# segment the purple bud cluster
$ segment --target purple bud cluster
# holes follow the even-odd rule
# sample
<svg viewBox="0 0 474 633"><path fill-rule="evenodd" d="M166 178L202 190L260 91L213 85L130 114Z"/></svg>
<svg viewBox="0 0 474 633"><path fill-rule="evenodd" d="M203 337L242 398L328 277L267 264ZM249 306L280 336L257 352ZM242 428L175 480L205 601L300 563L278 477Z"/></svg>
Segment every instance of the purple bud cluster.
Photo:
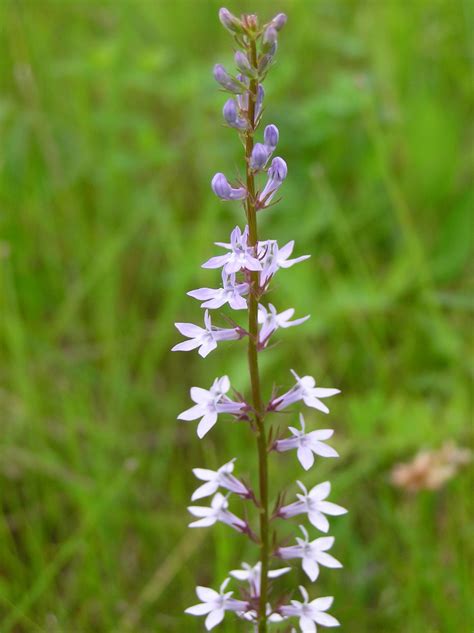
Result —
<svg viewBox="0 0 474 633"><path fill-rule="evenodd" d="M245 148L245 181L234 179L231 183L223 173L216 173L211 182L213 193L223 201L241 201L248 222L243 230L237 225L231 232L229 242L215 242L224 252L209 258L201 267L221 270L221 286L198 288L187 293L204 308L204 326L179 322L175 326L186 339L173 347L174 352L196 350L204 358L223 342L246 339L252 396L248 398L234 389L230 398L231 383L228 375L216 378L210 388L191 387L192 406L179 414L178 420L197 421L197 435L201 440L219 422L225 427L231 421L242 423L256 434L259 464L259 485L254 487L234 473L236 457L216 469L194 468L193 473L201 483L191 497L192 501L209 498L208 505L191 505L188 509L193 518L190 528L205 528L221 522L258 544L260 556L253 564L243 563L242 568L231 571L218 590L198 585L196 592L201 602L185 610L191 615L206 616L205 627L210 630L222 622L227 612L231 612L260 633L267 631L267 624L297 620L302 633L316 632L316 624L332 627L340 623L327 612L332 603L331 597L310 599L306 588L299 586L302 601L292 599L287 605L285 596L278 597L275 587L269 592L268 583L289 572L292 567L270 568L277 561L300 561L302 569L312 583L318 578L320 567L337 568L343 565L328 552L335 538L327 536L311 539L305 526L299 526L303 537L297 536L293 546L276 538L270 546L269 523L303 515L316 530L327 534L330 526L327 516L343 515L346 509L327 500L331 487L328 481L315 485L308 490L303 482L297 481L296 501L283 505L283 493L278 494L271 515L269 511L267 468L268 455L294 451L305 472L320 458L335 458L339 453L325 442L333 435L332 429L308 430L304 415L292 407L304 405L314 412L329 414L324 400L338 394L340 390L317 386L313 376L300 376L292 370L294 385L282 393L274 390L266 402L260 392L258 356L267 349L276 332L306 322L310 315L294 318L295 310L291 307L280 311L266 299L270 284L277 272L307 259L309 254L293 258L294 240L280 247L275 239L257 240L257 213L276 203L275 197L287 176L287 164L281 156L273 157L279 142L279 130L273 123L265 126L261 140L256 142L256 133L262 118L264 93L262 84L276 52L279 33L288 20L282 12L260 27L256 15L235 16L223 7L219 12L219 20L234 38L237 49L234 58L236 74L229 73L221 64L214 65L214 78L229 95L222 110L225 123L238 132ZM272 427L267 419L280 416L287 409L292 418L298 413L300 428L289 426L290 435L280 433L278 424ZM260 529L252 527L248 510L241 516L231 510L237 500L254 506ZM226 316L226 328L213 325L210 312L225 306L234 311L233 317ZM244 584L239 600L227 588L232 578ZM246 324L234 321L244 310L247 317Z"/></svg>

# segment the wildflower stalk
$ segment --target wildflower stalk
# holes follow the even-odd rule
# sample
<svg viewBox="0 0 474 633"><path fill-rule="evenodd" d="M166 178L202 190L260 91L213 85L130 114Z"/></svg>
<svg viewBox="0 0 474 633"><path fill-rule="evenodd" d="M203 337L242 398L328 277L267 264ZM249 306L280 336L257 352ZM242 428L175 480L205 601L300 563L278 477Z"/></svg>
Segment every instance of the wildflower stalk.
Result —
<svg viewBox="0 0 474 633"><path fill-rule="evenodd" d="M255 421L259 469L260 553L261 568L259 610L259 633L267 632L266 619L266 614L269 556L268 480L267 441L264 420L264 414L260 383L258 360L258 304L259 274L257 270L250 273L251 286L248 304L249 339L248 344L248 361ZM248 192L246 212L249 229L248 243L256 257L258 241L257 216L255 201L255 188L254 173L251 168L250 161L254 145L255 121L255 107L257 96L258 84L257 80L251 80L249 87L249 100L248 115L249 125L246 137L245 151L246 167L246 183ZM249 43L249 60L252 67L257 69L257 55L255 39Z"/></svg>
<svg viewBox="0 0 474 633"><path fill-rule="evenodd" d="M258 560L253 565L243 562L240 569L231 570L218 590L197 585L196 592L201 602L186 609L187 614L205 617L204 625L208 631L221 624L227 611L251 625L253 633L266 633L270 624L297 618L301 632L316 631L316 624L332 627L340 623L327 612L332 603L332 597L311 598L302 585L300 591L303 601L291 600L291 604L284 604L285 594L276 595L273 605L269 600L269 582L291 571L291 567L273 568L274 559L301 561L302 568L312 583L318 578L320 566L336 568L342 564L327 552L335 542L333 537L312 538L304 526L299 526L304 538L296 537L296 545L283 546L275 532L270 552L270 519L286 520L305 514L312 526L325 534L330 527L326 514L334 516L347 512L344 508L326 500L332 488L327 480L308 490L302 481L298 481L297 501L283 506L283 492L277 493L275 508L269 517L268 456L270 452L282 453L295 450L301 466L306 470L313 466L316 457L338 457L337 452L324 442L334 434L331 429L307 430L303 413L299 414L301 430L289 425L290 437L282 436L267 424L284 409L298 403L327 414L330 410L321 400L340 393L338 389L319 388L312 376L300 376L291 369L296 384L283 394L273 392L269 402L262 397L258 358L276 331L304 323L310 316L293 319L294 307L279 312L266 298L270 283L277 272L307 259L309 255L291 258L294 241L280 247L275 239L258 240L257 214L274 205L272 201L287 176L287 165L282 157L272 157L278 144L279 132L275 124L265 126L262 142L254 142L261 119L264 95L263 82L276 54L278 33L286 23L286 15L279 14L261 28L256 15L234 16L224 7L218 12L221 23L233 36L238 49L233 59L240 74L232 75L220 64L214 65L214 77L228 95L222 113L228 126L238 132L245 149L245 180L234 187L220 171L211 180L212 191L223 201L242 201L247 221L244 231L237 225L231 233L229 242L215 242L227 253L211 257L201 266L206 269L222 269L222 287L205 287L190 291L188 295L200 301L204 311L204 327L189 323L177 322L176 329L188 339L173 346L174 351L196 350L203 359L225 341L237 341L247 336L247 354L251 393L248 398L235 389L236 401L227 395L231 388L230 379L226 375L216 378L209 389L193 386L189 392L194 405L179 414L178 419L186 421L199 420L196 431L200 440L214 427L220 415L233 417L234 421L248 424L256 437L258 461L258 486L254 487L234 475L235 457L214 471L206 468L193 468L193 474L202 482L192 495L192 502L212 496L209 505L192 505L187 508L194 518L189 528L206 528L220 522L237 531L259 546ZM224 317L233 328L214 326L210 311L219 309L226 304L234 311L244 310L247 322L245 328L232 318ZM231 509L237 498L257 508L259 527L254 531L249 521L238 516ZM248 585L240 588L241 599L233 597L234 591L226 591L232 578ZM263 190L258 180L267 177Z"/></svg>

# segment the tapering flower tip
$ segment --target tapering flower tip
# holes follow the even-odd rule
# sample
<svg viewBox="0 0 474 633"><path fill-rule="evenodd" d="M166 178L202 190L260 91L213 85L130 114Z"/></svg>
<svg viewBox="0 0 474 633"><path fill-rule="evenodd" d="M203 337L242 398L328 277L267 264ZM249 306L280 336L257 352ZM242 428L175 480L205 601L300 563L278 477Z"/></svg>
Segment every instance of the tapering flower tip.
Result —
<svg viewBox="0 0 474 633"><path fill-rule="evenodd" d="M237 51L234 57L235 63L239 71L244 75L250 77L254 77L256 73L254 68L250 64L247 55L240 51Z"/></svg>
<svg viewBox="0 0 474 633"><path fill-rule="evenodd" d="M271 124L265 127L264 134L264 142L269 152L273 152L278 144L279 137L279 133L278 129L275 125Z"/></svg>
<svg viewBox="0 0 474 633"><path fill-rule="evenodd" d="M250 165L251 169L255 171L262 170L265 166L268 160L269 156L268 150L265 145L260 143L256 143L252 151L250 159Z"/></svg>
<svg viewBox="0 0 474 633"><path fill-rule="evenodd" d="M287 15L283 13L279 13L272 19L270 23L272 27L278 31L280 31L285 25L287 21Z"/></svg>
<svg viewBox="0 0 474 633"><path fill-rule="evenodd" d="M246 126L245 120L238 116L238 110L236 102L232 97L225 102L223 109L223 116L227 124L232 127L240 129L244 129Z"/></svg>
<svg viewBox="0 0 474 633"><path fill-rule="evenodd" d="M222 7L219 11L219 19L222 25L233 34L238 34L244 32L243 23L227 9Z"/></svg>
<svg viewBox="0 0 474 633"><path fill-rule="evenodd" d="M272 26L268 26L265 30L262 37L262 53L269 53L273 54L272 51L273 47L276 45L278 37L277 30Z"/></svg>
<svg viewBox="0 0 474 633"><path fill-rule="evenodd" d="M247 193L246 189L244 187L238 188L232 188L226 178L224 174L220 173L216 173L211 182L211 186L215 194L220 198L224 200L237 200L242 199L246 197Z"/></svg>
<svg viewBox="0 0 474 633"><path fill-rule="evenodd" d="M215 79L224 89L234 93L239 94L243 92L243 87L228 74L224 67L220 64L215 64L213 71L213 75Z"/></svg>

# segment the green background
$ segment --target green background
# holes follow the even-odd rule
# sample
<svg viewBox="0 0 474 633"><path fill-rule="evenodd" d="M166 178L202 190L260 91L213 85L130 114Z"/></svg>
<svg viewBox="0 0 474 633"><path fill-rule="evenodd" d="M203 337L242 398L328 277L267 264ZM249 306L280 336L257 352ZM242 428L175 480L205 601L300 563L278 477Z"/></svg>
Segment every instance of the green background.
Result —
<svg viewBox="0 0 474 633"><path fill-rule="evenodd" d="M189 406L189 386L208 387L215 376L227 373L236 389L248 392L244 343L224 344L205 361L194 353L169 353L179 339L173 322L201 319L198 303L185 295L186 290L218 283L219 273L199 268L243 217L238 203L220 203L208 186L216 170L232 177L243 165L237 134L221 126L223 97L211 77L213 63L232 64L232 40L217 21L218 4L204 0L0 1L0 245L1 322L0 411L0 630L4 633L200 632L203 620L183 615L183 608L195 603L194 585L217 586L242 560L255 561L255 549L227 527L189 531L186 506L196 483L191 467L217 466L238 455L238 472L255 479L256 442L246 427L222 420L202 442L195 436L195 425L176 422L176 414ZM437 449L447 440L469 444L469 341L473 304L469 289L469 252L472 227L472 2L468 0L412 0L231 2L231 11L258 11L265 21L280 10L288 14L276 63L266 83L265 123L277 123L282 138L278 150L290 166L281 204L259 217L261 237L296 241L296 254L311 253L311 260L278 275L271 299L280 310L294 305L297 317L311 312L310 322L278 334L279 345L261 356L266 398L273 384L290 385L290 367L344 393L330 402L331 417L308 411L307 425L335 427L339 461L321 460L305 475L293 454L271 457L271 494L300 478L310 486L329 477L333 484L332 500L350 508L350 514L331 520L335 556L344 562L344 570L323 570L310 595L335 595L332 613L353 633L464 633L474 628L469 572L472 563L471 480L466 468L441 490L410 495L390 485L390 468L424 448ZM299 570L278 585L287 589L305 581ZM229 615L221 630L243 631ZM279 419L283 424L295 422L295 415Z"/></svg>

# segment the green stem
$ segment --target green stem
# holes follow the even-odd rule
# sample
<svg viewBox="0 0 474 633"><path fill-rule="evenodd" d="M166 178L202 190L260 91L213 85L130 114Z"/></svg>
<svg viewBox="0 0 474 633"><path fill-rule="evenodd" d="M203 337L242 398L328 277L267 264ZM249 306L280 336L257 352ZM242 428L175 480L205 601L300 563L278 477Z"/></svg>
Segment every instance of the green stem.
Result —
<svg viewBox="0 0 474 633"><path fill-rule="evenodd" d="M269 546L268 480L267 451L267 441L264 423L264 409L262 401L258 363L258 302L259 272L251 272L251 291L249 295L249 327L248 360L256 429L259 466L259 499L260 521L260 551L261 573L258 626L258 633L267 633L267 621L266 610L268 587ZM255 120L255 108L257 96L258 80L251 80L249 88L248 119L250 123L246 138L246 181L248 193L246 209L249 231L248 244L256 250L258 241L257 222L255 203L255 188L254 175L250 167L250 159L254 144ZM249 48L251 65L256 69L257 63L256 42L251 40Z"/></svg>

